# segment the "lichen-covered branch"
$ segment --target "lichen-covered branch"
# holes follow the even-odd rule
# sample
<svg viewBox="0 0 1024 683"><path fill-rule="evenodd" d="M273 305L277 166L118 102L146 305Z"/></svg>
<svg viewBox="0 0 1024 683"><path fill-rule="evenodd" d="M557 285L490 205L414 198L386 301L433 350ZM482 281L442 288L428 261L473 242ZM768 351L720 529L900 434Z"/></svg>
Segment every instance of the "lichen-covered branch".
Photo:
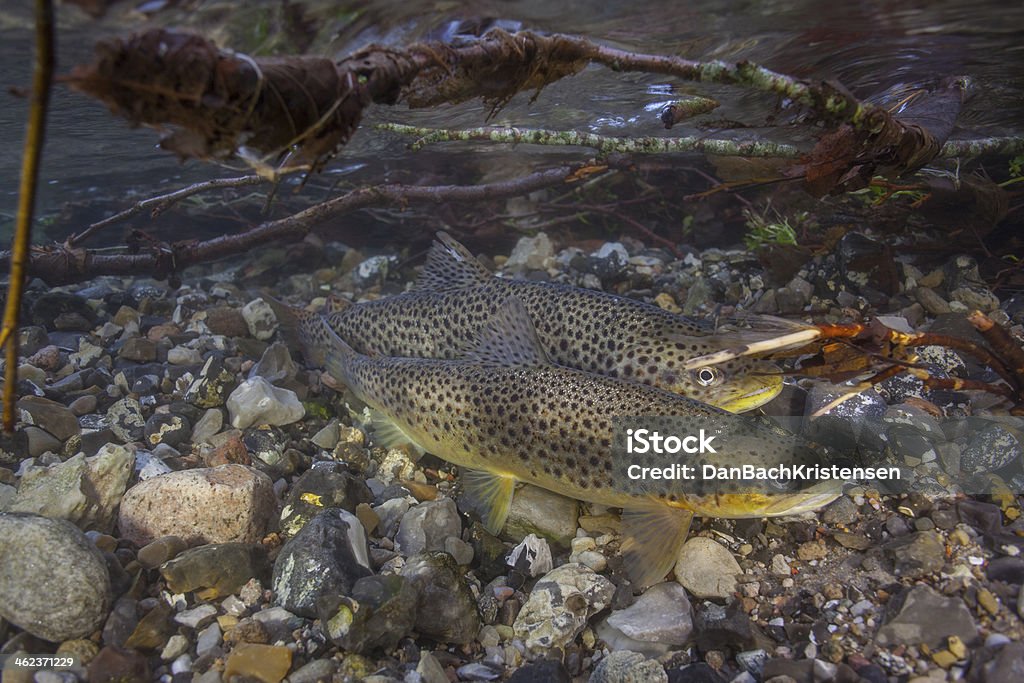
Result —
<svg viewBox="0 0 1024 683"><path fill-rule="evenodd" d="M598 150L601 154L622 153L636 153L640 154L694 152L725 156L798 158L800 151L796 146L759 140L729 140L698 137L617 137L574 131L560 131L511 127L486 127L458 130L425 128L393 123L378 124L375 128L405 135L414 135L419 138L408 146L415 152L428 144L455 141L487 141L499 143L589 147Z"/></svg>
<svg viewBox="0 0 1024 683"><path fill-rule="evenodd" d="M1012 156L1024 153L1024 137L992 137L968 140L947 140L940 153L941 158L972 158L984 155L995 155Z"/></svg>

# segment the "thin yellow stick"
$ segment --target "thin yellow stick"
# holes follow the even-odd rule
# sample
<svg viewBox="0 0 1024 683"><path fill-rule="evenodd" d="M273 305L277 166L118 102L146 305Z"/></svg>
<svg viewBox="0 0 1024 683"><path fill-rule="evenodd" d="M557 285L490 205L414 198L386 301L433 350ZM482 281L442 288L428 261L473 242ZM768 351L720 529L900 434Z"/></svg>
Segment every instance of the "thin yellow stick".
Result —
<svg viewBox="0 0 1024 683"><path fill-rule="evenodd" d="M36 26L36 46L32 89L22 164L14 238L12 243L9 284L5 305L2 336L6 338L6 369L3 393L3 430L9 434L14 431L18 357L18 327L21 301L25 281L38 176L45 130L45 122L54 65L54 36L52 0L35 0Z"/></svg>

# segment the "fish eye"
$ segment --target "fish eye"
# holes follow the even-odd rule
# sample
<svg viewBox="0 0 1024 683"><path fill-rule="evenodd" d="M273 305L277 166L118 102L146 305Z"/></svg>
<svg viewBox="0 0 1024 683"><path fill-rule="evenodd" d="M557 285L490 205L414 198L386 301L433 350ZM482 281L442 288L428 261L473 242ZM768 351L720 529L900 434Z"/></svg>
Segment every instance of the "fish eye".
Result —
<svg viewBox="0 0 1024 683"><path fill-rule="evenodd" d="M714 367L703 367L694 371L693 375L696 382L700 385L706 387L717 383L721 381L723 377L722 371Z"/></svg>

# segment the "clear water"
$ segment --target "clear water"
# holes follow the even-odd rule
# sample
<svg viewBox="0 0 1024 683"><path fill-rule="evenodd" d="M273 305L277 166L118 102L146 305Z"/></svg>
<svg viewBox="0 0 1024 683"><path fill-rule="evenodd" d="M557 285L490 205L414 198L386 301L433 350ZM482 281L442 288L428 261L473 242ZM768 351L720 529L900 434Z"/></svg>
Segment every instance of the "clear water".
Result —
<svg viewBox="0 0 1024 683"><path fill-rule="evenodd" d="M972 3L928 0L823 3L810 0L655 2L608 3L601 0L489 2L461 3L421 0L345 4L318 0L292 2L299 19L283 19L280 2L260 2L192 2L146 14L129 3L116 3L102 19L92 20L73 6L59 6L59 73L89 59L96 39L160 25L202 30L226 45L255 53L308 51L339 56L370 42L399 45L418 39L445 39L469 25L515 27L580 34L623 48L656 53L673 53L694 59L753 60L779 71L811 79L836 79L862 98L902 85L931 85L944 76L963 73L972 77L977 93L962 112L956 137L1021 134L1024 116L1024 5L988 0ZM194 161L181 165L173 156L156 148L158 135L149 129L132 129L91 100L58 85L53 95L43 171L39 215L53 217L66 202L85 203L104 196L113 202L103 210L126 205L127 200L231 171ZM646 74L619 74L593 67L544 91L533 105L521 94L496 118L498 123L581 129L612 134L687 134L685 126L666 133L657 119L660 106L681 92L704 92L723 98L725 105L715 115L758 124L774 104L762 95L721 88L702 88ZM5 153L0 156L0 226L7 227L14 211L26 102L6 92L6 87L27 85L31 61L31 11L27 0L0 5L0 133ZM385 179L398 168L442 176L437 160L450 167L453 157L442 150L410 157L403 140L364 128L328 171L337 175L360 168L361 177ZM368 119L452 127L482 125L486 112L479 102L412 113L403 106L375 108ZM510 152L477 146L472 154L490 155L501 165ZM56 222L47 234L54 236L81 228ZM151 11L160 2L135 6Z"/></svg>

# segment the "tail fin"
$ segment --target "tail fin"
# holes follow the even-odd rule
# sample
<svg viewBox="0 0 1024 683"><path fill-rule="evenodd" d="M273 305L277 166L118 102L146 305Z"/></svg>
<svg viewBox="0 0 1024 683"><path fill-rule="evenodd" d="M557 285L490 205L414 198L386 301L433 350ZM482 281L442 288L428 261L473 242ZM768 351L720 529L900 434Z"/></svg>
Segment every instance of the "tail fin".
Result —
<svg viewBox="0 0 1024 683"><path fill-rule="evenodd" d="M327 343L320 347L323 355L323 364L328 372L334 379L347 385L356 395L360 395L359 389L352 380L350 371L353 361L360 355L347 343L333 331L322 316L316 316L319 323L320 332Z"/></svg>
<svg viewBox="0 0 1024 683"><path fill-rule="evenodd" d="M330 329L319 314L288 305L263 291L261 295L274 311L279 324L279 330L290 348L301 350L308 364L321 367L324 363L324 350L329 346L329 340L324 331Z"/></svg>

